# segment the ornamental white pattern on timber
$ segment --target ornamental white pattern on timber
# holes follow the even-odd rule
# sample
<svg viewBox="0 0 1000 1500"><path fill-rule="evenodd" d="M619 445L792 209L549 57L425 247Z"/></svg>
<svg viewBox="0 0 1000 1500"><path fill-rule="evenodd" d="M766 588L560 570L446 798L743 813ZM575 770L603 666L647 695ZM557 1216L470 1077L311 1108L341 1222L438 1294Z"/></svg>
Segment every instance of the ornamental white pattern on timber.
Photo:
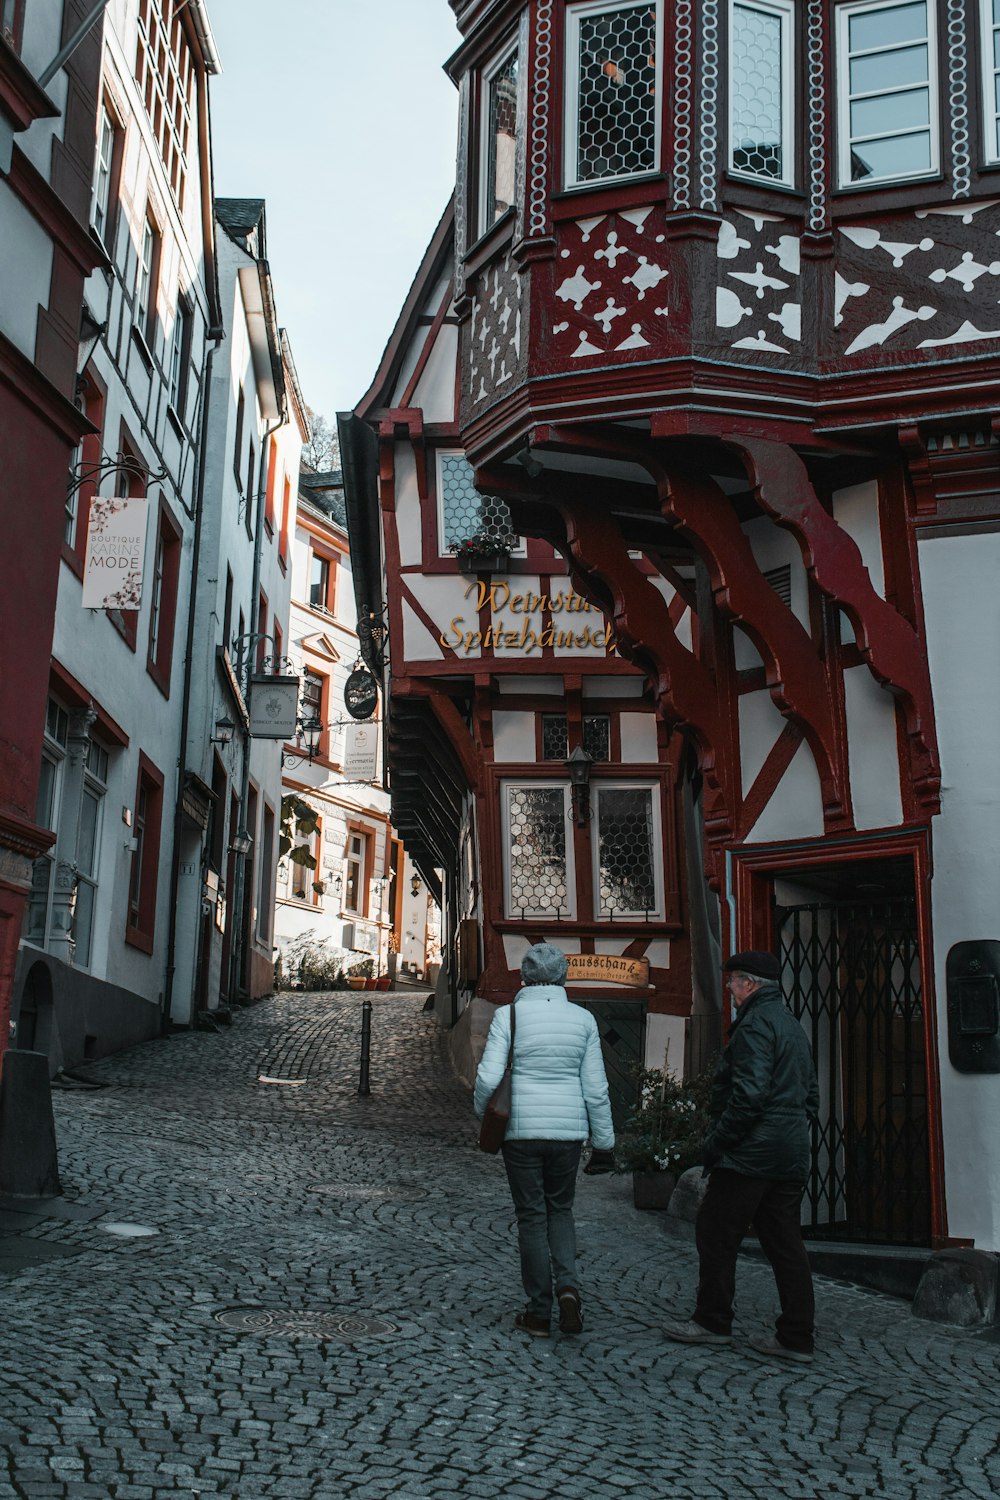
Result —
<svg viewBox="0 0 1000 1500"><path fill-rule="evenodd" d="M674 50L674 120L673 201L675 209L689 209L691 204L692 63L692 0L677 0L675 15Z"/></svg>
<svg viewBox="0 0 1000 1500"><path fill-rule="evenodd" d="M473 406L485 401L520 373L525 342L522 338L521 277L508 253L502 262L486 268L474 299L470 327L470 399Z"/></svg>
<svg viewBox="0 0 1000 1500"><path fill-rule="evenodd" d="M953 193L956 198L967 197L971 190L971 160L969 142L969 124L966 23L964 0L948 0L948 53L953 179Z"/></svg>
<svg viewBox="0 0 1000 1500"><path fill-rule="evenodd" d="M700 208L713 211L717 206L717 189L718 121L717 117L719 70L719 12L717 0L704 0L702 8L701 145L699 154L700 166Z"/></svg>
<svg viewBox="0 0 1000 1500"><path fill-rule="evenodd" d="M820 232L827 226L828 210L826 151L826 108L825 65L823 41L823 0L810 0L808 11L807 47L808 54L809 174L809 228Z"/></svg>
<svg viewBox="0 0 1000 1500"><path fill-rule="evenodd" d="M781 226L789 222L776 216L737 210L735 219L721 221L716 253L718 262L736 263L733 268L719 268L719 281L716 289L715 328L736 331L743 336L730 340L730 347L755 352L794 354L792 346L801 340L800 243L795 233L780 233Z"/></svg>
<svg viewBox="0 0 1000 1500"><path fill-rule="evenodd" d="M552 0L541 0L536 11L534 62L532 73L533 99L530 150L530 175L528 237L545 235L547 225L547 162L548 158L551 79L551 64Z"/></svg>

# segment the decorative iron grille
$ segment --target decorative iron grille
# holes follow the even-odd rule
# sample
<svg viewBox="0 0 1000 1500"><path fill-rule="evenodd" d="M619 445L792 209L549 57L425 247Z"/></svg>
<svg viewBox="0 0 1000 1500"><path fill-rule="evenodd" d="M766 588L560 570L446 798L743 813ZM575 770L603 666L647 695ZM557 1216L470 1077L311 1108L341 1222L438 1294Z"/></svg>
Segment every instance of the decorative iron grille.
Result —
<svg viewBox="0 0 1000 1500"><path fill-rule="evenodd" d="M599 787L597 791L598 852L601 909L613 916L647 914L657 910L654 864L652 788Z"/></svg>
<svg viewBox="0 0 1000 1500"><path fill-rule="evenodd" d="M505 541L509 548L516 548L519 539L512 526L509 509L501 497L481 495L474 486L472 469L462 453L443 453L438 456L443 522L442 547L446 550L453 543L460 543L475 535L486 532Z"/></svg>
<svg viewBox="0 0 1000 1500"><path fill-rule="evenodd" d="M557 915L569 911L566 833L566 792L564 787L510 786L508 790L510 855L509 895L512 914Z"/></svg>
<svg viewBox="0 0 1000 1500"><path fill-rule="evenodd" d="M650 0L579 18L579 34L576 181L584 182L654 170L656 165L655 73L656 11Z"/></svg>
<svg viewBox="0 0 1000 1500"><path fill-rule="evenodd" d="M873 902L837 902L776 908L785 995L809 1035L820 1088L820 1116L814 1127L811 1173L806 1192L807 1228L812 1235L883 1243L928 1244L930 1237L930 1199L924 1027L915 908L912 897Z"/></svg>
<svg viewBox="0 0 1000 1500"><path fill-rule="evenodd" d="M735 170L763 177L782 179L784 175L782 143L783 129L782 73L783 69L782 16L748 5L734 5L732 13L731 60L731 125L732 163Z"/></svg>

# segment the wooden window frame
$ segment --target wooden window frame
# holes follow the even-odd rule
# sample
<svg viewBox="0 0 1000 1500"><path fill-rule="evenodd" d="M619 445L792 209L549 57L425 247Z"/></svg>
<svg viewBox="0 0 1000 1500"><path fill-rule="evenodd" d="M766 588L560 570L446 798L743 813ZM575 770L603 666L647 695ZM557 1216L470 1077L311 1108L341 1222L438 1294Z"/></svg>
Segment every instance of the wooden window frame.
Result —
<svg viewBox="0 0 1000 1500"><path fill-rule="evenodd" d="M796 15L793 0L729 0L728 15L727 94L727 171L737 180L758 185L794 188L796 184L796 132L797 128L795 91ZM783 170L780 177L754 173L733 163L734 146L732 138L733 96L732 40L734 32L733 12L739 7L778 17L781 23L781 109L782 117L781 142Z"/></svg>
<svg viewBox="0 0 1000 1500"><path fill-rule="evenodd" d="M574 193L593 192L627 183L655 178L663 172L663 103L664 9L663 0L648 0L648 4L656 9L656 89L654 113L654 162L652 167L614 176L578 180L576 160L579 132L579 75L578 60L580 40L579 21L581 17L634 8L637 0L580 0L565 8L563 149L562 156L562 186L565 191Z"/></svg>
<svg viewBox="0 0 1000 1500"><path fill-rule="evenodd" d="M91 206L91 224L99 240L113 260L116 234L119 218L121 173L124 151L126 127L107 95L101 99L95 160L95 170ZM97 214L101 176L101 147L105 120L111 130L111 153L108 165L106 202L104 208L104 222L102 227L97 224Z"/></svg>
<svg viewBox="0 0 1000 1500"><path fill-rule="evenodd" d="M269 539L273 537L275 526L275 508L274 503L278 461L278 446L273 433L268 440L267 471L265 497L264 525Z"/></svg>
<svg viewBox="0 0 1000 1500"><path fill-rule="evenodd" d="M88 366L79 379L84 414L97 430L85 435L78 451L83 471L94 470L94 475L79 484L76 494L72 540L63 540L62 558L82 581L83 575L91 502L98 490L96 470L103 457L103 435L107 390L104 384Z"/></svg>
<svg viewBox="0 0 1000 1500"><path fill-rule="evenodd" d="M151 600L147 671L165 697L169 699L172 658L183 538L182 530L161 493L159 503L153 577L153 595ZM159 598L155 596L159 586Z"/></svg>
<svg viewBox="0 0 1000 1500"><path fill-rule="evenodd" d="M145 498L148 469L123 420L121 426L118 452L120 462L129 461L131 466L127 469L119 468L114 492L123 497ZM140 610L128 610L108 609L105 613L132 652L136 651Z"/></svg>
<svg viewBox="0 0 1000 1500"><path fill-rule="evenodd" d="M834 24L835 116L835 164L837 189L842 193L884 189L891 185L932 181L939 176L942 168L941 113L940 104L941 71L939 53L937 0L925 0L927 19L929 122L932 160L930 166L913 172L874 176L853 180L850 173L852 146L850 111L851 103L849 33L850 17L861 12L898 8L902 0L849 0L835 7Z"/></svg>
<svg viewBox="0 0 1000 1500"><path fill-rule="evenodd" d="M337 552L311 539L309 552L308 595L306 602L309 608L322 615L327 619L335 618L339 556ZM316 605L312 599L312 579L313 563L316 558L327 565L325 601Z"/></svg>
<svg viewBox="0 0 1000 1500"><path fill-rule="evenodd" d="M241 382L238 392L233 457L233 470L239 492L243 495L243 482L241 462L246 402L244 387Z"/></svg>
<svg viewBox="0 0 1000 1500"><path fill-rule="evenodd" d="M571 790L569 781L565 778L550 777L530 778L514 776L501 779L499 786L500 791L503 897L504 913L507 920L540 921L557 919L551 911L540 910L532 911L513 906L511 885L512 869L511 857L512 849L510 818L510 795L513 790L532 790L557 789L562 793L564 806L566 881L568 908L559 918L564 921L577 921L579 902L577 884L577 867L574 831L571 812Z"/></svg>
<svg viewBox="0 0 1000 1500"><path fill-rule="evenodd" d="M282 517L279 538L279 562L283 570L287 570L290 554L291 480L286 474L283 478L282 509Z"/></svg>
<svg viewBox="0 0 1000 1500"><path fill-rule="evenodd" d="M141 793L146 791L146 808L140 846L133 854L129 882L125 931L125 943L152 956L155 937L156 907L163 805L164 776L144 752L140 751L136 788L133 829L136 825ZM137 880L137 901L133 902L133 880Z"/></svg>
<svg viewBox="0 0 1000 1500"><path fill-rule="evenodd" d="M661 783L651 779L615 776L608 778L594 778L589 785L592 811L591 866L593 897L593 915L595 921L644 921L661 923L666 919L664 880L664 826ZM600 799L603 792L616 790L649 791L652 816L652 844L651 857L656 907L646 912L613 912L603 907L600 883Z"/></svg>

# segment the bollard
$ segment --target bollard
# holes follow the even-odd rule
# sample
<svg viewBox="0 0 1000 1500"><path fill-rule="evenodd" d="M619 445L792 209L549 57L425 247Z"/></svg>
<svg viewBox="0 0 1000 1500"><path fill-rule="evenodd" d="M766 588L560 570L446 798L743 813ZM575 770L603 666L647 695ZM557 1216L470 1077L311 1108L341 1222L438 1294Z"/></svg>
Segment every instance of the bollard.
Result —
<svg viewBox="0 0 1000 1500"><path fill-rule="evenodd" d="M366 999L362 1004L362 1022L360 1076L358 1095L365 1097L370 1095L369 1076L371 1033L372 1001Z"/></svg>

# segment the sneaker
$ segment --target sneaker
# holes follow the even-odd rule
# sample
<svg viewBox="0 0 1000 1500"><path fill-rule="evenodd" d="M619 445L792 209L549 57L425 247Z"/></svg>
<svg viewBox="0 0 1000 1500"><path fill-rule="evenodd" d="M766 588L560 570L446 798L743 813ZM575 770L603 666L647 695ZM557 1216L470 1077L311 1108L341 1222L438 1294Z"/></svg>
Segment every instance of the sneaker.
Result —
<svg viewBox="0 0 1000 1500"><path fill-rule="evenodd" d="M550 1337L550 1331L549 1322L527 1311L516 1314L514 1322L516 1328L529 1334L534 1337Z"/></svg>
<svg viewBox="0 0 1000 1500"><path fill-rule="evenodd" d="M720 1334L712 1332L692 1320L665 1324L664 1330L667 1337L675 1341L690 1344L723 1345L732 1343L732 1334Z"/></svg>
<svg viewBox="0 0 1000 1500"><path fill-rule="evenodd" d="M763 1356L799 1363L807 1363L813 1361L813 1353L805 1351L795 1350L778 1342L776 1338L762 1337L748 1341L750 1349Z"/></svg>
<svg viewBox="0 0 1000 1500"><path fill-rule="evenodd" d="M559 1311L559 1328L562 1333L568 1335L579 1334L582 1330L583 1324L580 1295L574 1288L566 1288L558 1293Z"/></svg>

